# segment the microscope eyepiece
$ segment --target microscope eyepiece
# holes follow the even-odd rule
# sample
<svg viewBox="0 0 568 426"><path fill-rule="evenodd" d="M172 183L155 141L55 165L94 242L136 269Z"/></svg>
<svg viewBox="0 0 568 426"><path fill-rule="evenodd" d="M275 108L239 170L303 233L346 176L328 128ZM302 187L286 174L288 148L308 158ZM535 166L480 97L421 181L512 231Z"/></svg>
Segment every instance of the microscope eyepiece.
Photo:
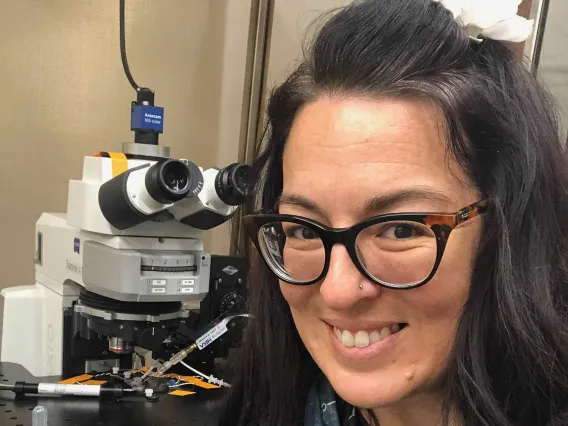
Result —
<svg viewBox="0 0 568 426"><path fill-rule="evenodd" d="M144 222L169 206L185 198L189 198L197 195L203 187L204 178L201 169L192 162L167 159L154 163L148 163L127 170L104 183L100 186L98 196L100 209L106 220L117 229L124 230Z"/></svg>
<svg viewBox="0 0 568 426"><path fill-rule="evenodd" d="M249 164L234 163L220 170L215 179L215 189L219 198L226 204L232 206L236 206L244 203L246 199L250 194L250 175L252 168Z"/></svg>
<svg viewBox="0 0 568 426"><path fill-rule="evenodd" d="M191 187L190 182L192 177L189 168L181 161L169 159L165 161L161 161L152 165L146 174L145 179L146 188L151 197L158 202L166 204L178 201L184 198L189 194Z"/></svg>

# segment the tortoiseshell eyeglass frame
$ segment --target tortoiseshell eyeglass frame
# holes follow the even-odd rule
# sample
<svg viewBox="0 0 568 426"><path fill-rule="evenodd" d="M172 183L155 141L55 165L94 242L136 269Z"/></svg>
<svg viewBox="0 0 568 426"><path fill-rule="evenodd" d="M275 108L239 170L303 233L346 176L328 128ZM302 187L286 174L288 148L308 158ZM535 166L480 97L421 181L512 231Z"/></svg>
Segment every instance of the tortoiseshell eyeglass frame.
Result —
<svg viewBox="0 0 568 426"><path fill-rule="evenodd" d="M404 213L386 214L369 218L348 228L332 228L312 220L300 216L279 214L254 214L248 215L243 218L245 229L257 249L273 273L281 280L287 283L297 285L311 285L323 280L329 269L332 248L336 244L344 245L351 259L362 275L372 282L383 287L394 289L410 289L419 287L431 280L437 271L443 256L450 234L457 226L486 212L488 207L488 200L482 200L461 209L455 213ZM431 273L423 280L417 283L405 285L400 285L383 282L370 275L361 263L357 254L356 241L358 234L367 227L389 221L416 222L429 227L436 236L437 248L436 259ZM259 233L264 226L277 222L287 222L302 225L316 233L323 243L325 251L325 260L322 272L317 278L309 281L301 281L293 280L274 265L264 252L259 241Z"/></svg>

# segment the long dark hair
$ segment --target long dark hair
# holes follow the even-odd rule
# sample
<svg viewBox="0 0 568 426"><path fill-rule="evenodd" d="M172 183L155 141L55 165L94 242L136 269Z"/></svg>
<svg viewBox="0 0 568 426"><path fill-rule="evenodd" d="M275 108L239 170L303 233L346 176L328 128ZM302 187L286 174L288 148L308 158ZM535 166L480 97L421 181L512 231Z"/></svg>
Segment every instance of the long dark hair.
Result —
<svg viewBox="0 0 568 426"><path fill-rule="evenodd" d="M416 97L427 99L440 108L445 119L449 154L454 156L491 205L484 225L469 298L465 306L443 385L449 406L457 408L467 426L480 425L503 426L568 425L568 417L564 417L568 396L568 267L568 166L552 99L506 44L491 40L474 42L443 6L431 0L360 0L334 14L320 29L299 68L272 94L268 107L268 134L255 165L261 176L258 203L266 210L272 209L282 189L282 154L293 120L301 107L319 96ZM251 251L250 310L254 317L239 355L232 391L224 409L222 425L302 425L307 392L317 370L297 333L287 305L280 292L277 280Z"/></svg>

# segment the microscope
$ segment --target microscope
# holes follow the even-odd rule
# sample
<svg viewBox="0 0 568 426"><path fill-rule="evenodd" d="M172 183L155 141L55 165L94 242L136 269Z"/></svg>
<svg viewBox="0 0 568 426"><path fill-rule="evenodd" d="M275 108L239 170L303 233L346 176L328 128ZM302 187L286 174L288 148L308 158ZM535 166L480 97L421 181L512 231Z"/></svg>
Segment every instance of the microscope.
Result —
<svg viewBox="0 0 568 426"><path fill-rule="evenodd" d="M163 108L154 105L154 92L146 88L137 88L137 99L131 106L131 128L135 135L133 143L124 143L120 153L100 152L83 158L82 179L69 181L67 213L43 213L36 224L35 285L7 288L1 292L0 309L3 326L1 338L1 361L21 364L36 377L55 376L69 377L88 372L132 368L138 347L151 352L153 357L164 359L196 337L191 334L205 328L215 317L243 302L244 268L237 257L212 256L204 251L203 233L228 221L247 197L250 165L233 164L221 169L203 169L189 160L170 158L169 148L158 145L158 135L163 132Z"/></svg>

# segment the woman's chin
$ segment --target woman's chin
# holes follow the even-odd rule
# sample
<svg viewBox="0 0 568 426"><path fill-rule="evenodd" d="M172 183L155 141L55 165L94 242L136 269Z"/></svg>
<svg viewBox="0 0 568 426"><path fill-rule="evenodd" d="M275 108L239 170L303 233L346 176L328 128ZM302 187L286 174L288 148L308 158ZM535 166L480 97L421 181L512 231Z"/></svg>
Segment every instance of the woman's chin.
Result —
<svg viewBox="0 0 568 426"><path fill-rule="evenodd" d="M341 399L354 406L363 409L375 409L384 407L394 405L401 400L401 398L389 392L374 393L372 390L366 390L362 387L359 388L355 386L341 386L332 385Z"/></svg>
<svg viewBox="0 0 568 426"><path fill-rule="evenodd" d="M333 388L340 397L348 403L359 408L368 409L374 409L394 405L407 398L413 393L414 387L412 381L406 378L402 375L397 379L394 374L381 374L357 373L350 371L340 371L340 369L335 369L328 374L325 372Z"/></svg>

